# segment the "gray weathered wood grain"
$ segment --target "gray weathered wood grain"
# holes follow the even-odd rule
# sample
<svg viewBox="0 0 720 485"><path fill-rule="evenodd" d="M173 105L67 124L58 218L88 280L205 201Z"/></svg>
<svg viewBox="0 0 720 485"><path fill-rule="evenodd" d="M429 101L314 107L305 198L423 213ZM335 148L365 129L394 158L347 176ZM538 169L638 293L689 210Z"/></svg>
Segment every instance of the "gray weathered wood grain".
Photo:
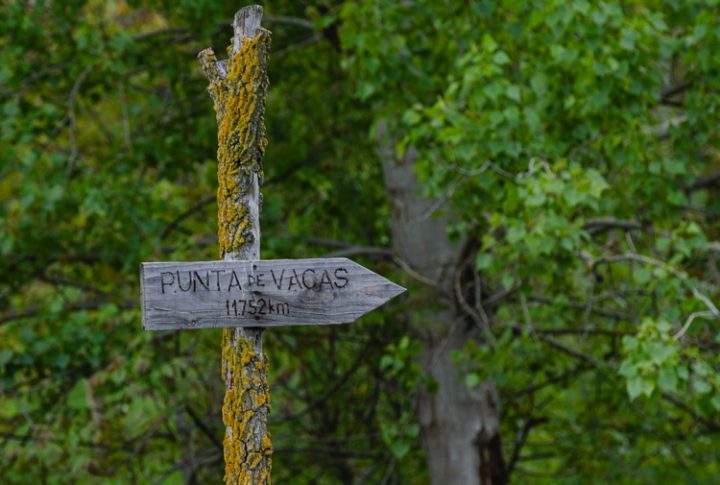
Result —
<svg viewBox="0 0 720 485"><path fill-rule="evenodd" d="M314 258L316 259L188 262L183 263L171 262L141 263L141 281L143 325L146 330L186 329L226 327L267 327L288 325L338 324L351 322L406 290L402 287L346 258Z"/></svg>

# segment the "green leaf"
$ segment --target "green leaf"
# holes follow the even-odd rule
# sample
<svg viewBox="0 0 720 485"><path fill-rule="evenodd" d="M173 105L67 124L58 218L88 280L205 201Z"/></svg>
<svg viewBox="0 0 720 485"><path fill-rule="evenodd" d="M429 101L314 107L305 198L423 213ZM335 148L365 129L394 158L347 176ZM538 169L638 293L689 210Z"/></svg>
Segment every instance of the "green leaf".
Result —
<svg viewBox="0 0 720 485"><path fill-rule="evenodd" d="M79 379L71 389L67 396L67 404L70 409L79 410L83 410L88 408L87 381L84 379Z"/></svg>
<svg viewBox="0 0 720 485"><path fill-rule="evenodd" d="M705 362L701 361L698 361L693 364L692 368L694 373L698 376L704 377L709 375L713 373L713 368Z"/></svg>
<svg viewBox="0 0 720 485"><path fill-rule="evenodd" d="M654 390L656 385L654 381L646 378L647 379L643 379L642 384L642 390L643 394L647 397L651 396Z"/></svg>
<svg viewBox="0 0 720 485"><path fill-rule="evenodd" d="M677 365L676 372L678 377L683 380L687 380L689 377L689 372L687 366L683 365L679 365L678 367Z"/></svg>
<svg viewBox="0 0 720 485"><path fill-rule="evenodd" d="M509 244L515 244L519 242L524 238L526 234L525 227L520 225L514 225L509 228L508 229L506 237Z"/></svg>
<svg viewBox="0 0 720 485"><path fill-rule="evenodd" d="M477 269L482 270L488 269L492 263L492 256L487 253L478 253L476 257L476 265Z"/></svg>
<svg viewBox="0 0 720 485"><path fill-rule="evenodd" d="M648 342L646 345L646 350L653 363L660 365L669 360L676 354L677 348L672 343L658 342Z"/></svg>
<svg viewBox="0 0 720 485"><path fill-rule="evenodd" d="M632 378L627 381L627 391L631 401L635 400L643 391L643 381L641 377L635 377Z"/></svg>
<svg viewBox="0 0 720 485"><path fill-rule="evenodd" d="M502 283L504 289L509 290L514 285L515 281L515 279L512 274L508 273L504 273L501 279L501 283Z"/></svg>
<svg viewBox="0 0 720 485"><path fill-rule="evenodd" d="M547 91L548 80L544 73L540 72L535 73L532 77L530 81L531 86L533 90L539 97L543 97Z"/></svg>
<svg viewBox="0 0 720 485"><path fill-rule="evenodd" d="M674 368L662 367L658 373L658 378L657 380L658 386L662 391L669 392L673 392L677 390L678 380Z"/></svg>
<svg viewBox="0 0 720 485"><path fill-rule="evenodd" d="M481 380L479 375L475 373L470 373L465 376L465 383L466 387L471 388L473 388L480 384Z"/></svg>
<svg viewBox="0 0 720 485"><path fill-rule="evenodd" d="M386 370L393 366L394 361L394 357L386 354L381 357L379 364L380 369L382 370Z"/></svg>
<svg viewBox="0 0 720 485"><path fill-rule="evenodd" d="M633 273L633 278L638 285L644 285L648 283L652 278L652 269L642 266L635 269Z"/></svg>
<svg viewBox="0 0 720 485"><path fill-rule="evenodd" d="M405 124L411 126L415 125L422 120L422 116L414 109L406 110L403 115L402 119Z"/></svg>
<svg viewBox="0 0 720 485"><path fill-rule="evenodd" d="M391 451L396 458L400 460L405 457L411 448L409 443L402 441L404 442L394 442L390 447Z"/></svg>
<svg viewBox="0 0 720 485"><path fill-rule="evenodd" d="M504 65L509 63L510 59L504 51L500 50L494 54L493 59L494 62L499 65Z"/></svg>
<svg viewBox="0 0 720 485"><path fill-rule="evenodd" d="M517 102L521 102L521 95L520 91L518 87L514 85L510 85L506 90L506 94L508 98Z"/></svg>
<svg viewBox="0 0 720 485"><path fill-rule="evenodd" d="M542 192L535 192L526 199L526 204L531 207L537 207L543 205L547 199L546 195Z"/></svg>
<svg viewBox="0 0 720 485"><path fill-rule="evenodd" d="M633 362L629 360L624 360L618 370L619 374L624 377L629 378L633 377L637 374L636 368Z"/></svg>
<svg viewBox="0 0 720 485"><path fill-rule="evenodd" d="M8 349L1 349L0 352L0 367L2 367L6 365L12 358L14 354L13 352Z"/></svg>
<svg viewBox="0 0 720 485"><path fill-rule="evenodd" d="M638 348L639 341L638 341L637 337L629 335L627 335L622 338L623 347L626 352L631 352Z"/></svg>
<svg viewBox="0 0 720 485"><path fill-rule="evenodd" d="M699 394L705 394L709 393L712 389L712 388L708 382L704 380L700 379L697 379L693 381L693 387L695 391Z"/></svg>

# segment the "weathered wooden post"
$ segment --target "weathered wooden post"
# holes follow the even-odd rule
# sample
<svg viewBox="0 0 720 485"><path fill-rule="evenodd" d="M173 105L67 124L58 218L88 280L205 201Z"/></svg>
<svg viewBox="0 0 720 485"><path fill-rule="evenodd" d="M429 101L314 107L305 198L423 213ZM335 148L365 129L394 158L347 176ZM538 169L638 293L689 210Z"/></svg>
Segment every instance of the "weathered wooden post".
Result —
<svg viewBox="0 0 720 485"><path fill-rule="evenodd" d="M246 7L237 12L232 23L234 32L227 61L218 61L211 47L202 51L197 56L210 83L209 90L212 97L218 125L218 190L217 194L218 216L218 234L220 257L226 260L260 260L260 226L259 213L261 201L260 186L263 174L263 157L266 144L264 117L268 78L267 70L270 46L270 32L261 27L262 7L256 5ZM223 331L222 354L222 372L226 385L222 414L225 427L224 452L226 483L243 483L262 484L270 482L272 446L267 429L267 418L270 406L267 361L262 349L262 328L228 328Z"/></svg>
<svg viewBox="0 0 720 485"><path fill-rule="evenodd" d="M266 144L264 117L266 92L268 87L267 66L269 59L270 32L260 27L262 7L249 5L236 13L233 23L234 32L227 60L218 61L212 49L205 49L197 55L208 78L218 124L218 232L221 261L177 263L171 262L141 263L141 282L143 325L146 330L192 329L224 327L222 349L222 373L226 386L222 415L225 426L224 452L226 484L270 484L272 446L267 427L269 405L268 362L262 350L261 333L266 326L349 323L406 290L344 257L291 260L260 260L260 210L263 154Z"/></svg>

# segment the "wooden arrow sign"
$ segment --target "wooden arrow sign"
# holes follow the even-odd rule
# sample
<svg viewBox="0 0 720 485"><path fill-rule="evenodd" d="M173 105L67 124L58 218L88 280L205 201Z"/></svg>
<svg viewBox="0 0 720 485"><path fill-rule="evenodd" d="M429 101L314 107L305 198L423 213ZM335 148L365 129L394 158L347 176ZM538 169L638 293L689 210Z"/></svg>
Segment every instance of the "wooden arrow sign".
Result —
<svg viewBox="0 0 720 485"><path fill-rule="evenodd" d="M317 258L292 260L230 261L191 262L161 262L141 263L141 282L143 325L146 330L159 330L228 327L266 327L288 325L334 324L349 323L405 291L402 287L346 258Z"/></svg>

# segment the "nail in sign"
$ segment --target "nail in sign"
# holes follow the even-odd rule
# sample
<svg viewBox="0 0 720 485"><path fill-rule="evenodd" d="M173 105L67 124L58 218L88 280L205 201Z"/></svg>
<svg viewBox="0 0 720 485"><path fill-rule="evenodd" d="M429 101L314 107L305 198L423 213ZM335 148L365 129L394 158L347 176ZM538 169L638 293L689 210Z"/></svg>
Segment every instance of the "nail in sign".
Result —
<svg viewBox="0 0 720 485"><path fill-rule="evenodd" d="M315 258L290 260L227 261L191 262L151 262L141 264L141 282L143 325L146 330L159 330L228 327L268 327L286 325L336 324L349 323L405 291L402 287L346 258Z"/></svg>

